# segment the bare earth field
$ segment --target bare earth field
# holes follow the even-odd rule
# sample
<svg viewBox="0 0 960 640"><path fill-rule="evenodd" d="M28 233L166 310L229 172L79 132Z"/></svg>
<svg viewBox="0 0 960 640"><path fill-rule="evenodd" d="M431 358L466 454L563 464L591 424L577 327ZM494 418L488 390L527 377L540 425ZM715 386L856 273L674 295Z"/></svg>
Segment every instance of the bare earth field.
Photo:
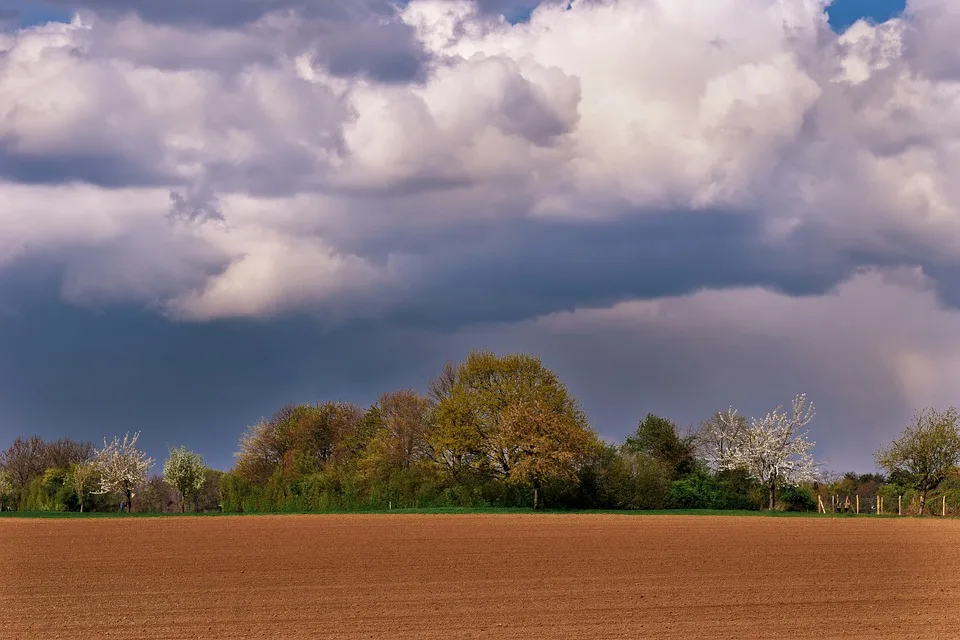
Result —
<svg viewBox="0 0 960 640"><path fill-rule="evenodd" d="M960 522L905 519L840 519L577 515L365 515L74 520L0 519L0 638L33 639L168 638L686 638L871 638L960 638Z"/></svg>

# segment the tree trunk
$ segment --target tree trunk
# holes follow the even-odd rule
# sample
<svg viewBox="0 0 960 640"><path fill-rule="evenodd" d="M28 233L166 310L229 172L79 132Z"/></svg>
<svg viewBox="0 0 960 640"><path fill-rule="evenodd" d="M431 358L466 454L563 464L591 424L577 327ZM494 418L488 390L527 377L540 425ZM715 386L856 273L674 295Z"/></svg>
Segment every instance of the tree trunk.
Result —
<svg viewBox="0 0 960 640"><path fill-rule="evenodd" d="M132 514L132 490L127 488L126 492L126 496L127 500L126 504L127 512Z"/></svg>
<svg viewBox="0 0 960 640"><path fill-rule="evenodd" d="M926 498L926 492L925 490L920 493L920 504L919 515L922 516L924 515L924 511Z"/></svg>
<svg viewBox="0 0 960 640"><path fill-rule="evenodd" d="M538 507L538 489L535 485L534 488L534 493L533 508L535 511Z"/></svg>
<svg viewBox="0 0 960 640"><path fill-rule="evenodd" d="M775 481L771 479L768 489L769 489L769 505L768 503L769 510L773 511L775 509L776 491L776 486Z"/></svg>

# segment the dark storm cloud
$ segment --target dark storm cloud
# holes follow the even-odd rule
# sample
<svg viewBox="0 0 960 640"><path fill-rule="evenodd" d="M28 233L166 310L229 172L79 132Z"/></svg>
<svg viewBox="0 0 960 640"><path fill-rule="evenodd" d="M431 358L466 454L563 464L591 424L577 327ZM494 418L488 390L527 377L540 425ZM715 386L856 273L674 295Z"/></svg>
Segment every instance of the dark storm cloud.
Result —
<svg viewBox="0 0 960 640"><path fill-rule="evenodd" d="M428 59L427 54L413 41L411 28L399 23L379 24L363 21L346 30L332 28L323 32L313 42L315 48L320 54L320 59L334 75L345 77L367 74L386 82L399 82L422 79L424 66Z"/></svg>
<svg viewBox="0 0 960 640"><path fill-rule="evenodd" d="M809 323L813 309L777 333L730 321L715 322L710 306L687 308L676 323L638 320L611 325L589 321L566 328L533 322L452 327L442 333L420 327L405 329L389 321L358 321L323 331L312 318L291 316L269 322L233 321L198 324L168 322L153 313L125 305L103 305L87 310L64 304L57 295L61 274L59 265L34 261L8 269L0 279L0 445L21 434L36 432L51 439L65 435L97 441L130 430L143 430L142 442L152 456L162 460L168 445L186 444L204 454L210 464L227 469L243 428L286 403L341 399L367 405L383 390L410 387L422 389L446 359L458 360L474 348L537 353L566 380L587 411L594 427L609 439L622 440L647 411L669 416L683 425L695 425L714 410L733 404L748 415L758 415L804 390L815 400L820 414L811 431L821 457L829 459L832 469L869 469L872 450L897 431L912 409L893 371L876 356L842 334L832 336L823 327L851 321L849 317L823 317L821 323ZM745 298L745 315L762 313L765 298ZM448 312L464 300L437 296L431 301ZM495 308L499 299L491 297L486 303Z"/></svg>
<svg viewBox="0 0 960 640"><path fill-rule="evenodd" d="M799 233L784 243L764 242L758 218L726 212L671 212L624 218L606 223L525 221L484 229L459 229L455 234L428 238L401 232L390 236L390 249L415 252L434 248L428 263L426 283L397 309L394 320L450 329L472 322L510 322L577 307L598 307L633 298L647 299L686 294L705 288L763 286L794 295L815 295L829 290L863 264L897 264L866 252L856 256L841 249L827 247L827 240L813 231ZM351 246L371 257L389 248L385 245Z"/></svg>
<svg viewBox="0 0 960 640"><path fill-rule="evenodd" d="M107 15L123 15L129 12L135 12L147 20L175 24L197 24L211 26L235 27L253 22L272 12L292 10L310 18L318 18L335 22L346 22L363 13L373 13L379 15L392 15L394 11L392 2L385 0L205 0L201 3L194 0L169 0L165 2L155 2L151 0L48 0L49 4L73 8L88 8ZM479 0L477 4L483 12L494 14L511 14L524 11L528 12L541 3L533 0ZM408 3L404 0L397 3L402 6Z"/></svg>
<svg viewBox="0 0 960 640"><path fill-rule="evenodd" d="M335 75L345 76L366 75L385 82L404 82L422 78L428 56L416 39L413 29L397 21L395 7L384 0L203 0L173 0L165 3L146 0L56 0L56 4L74 9L86 8L105 16L118 17L134 14L149 22L188 27L234 29L241 28L275 12L294 12L299 25L298 34L288 45L310 43L319 58Z"/></svg>
<svg viewBox="0 0 960 640"><path fill-rule="evenodd" d="M243 429L285 403L337 399L371 403L379 391L395 384L423 384L415 375L423 371L407 341L387 342L364 326L347 327L331 332L320 331L311 319L294 318L268 323L242 321L205 324L172 324L153 312L122 305L106 305L91 309L76 308L59 301L60 266L34 261L0 272L0 448L19 435L36 433L52 439L66 435L98 442L127 431L143 430L142 442L152 456L162 460L168 446L186 444L204 454L212 465L227 469Z"/></svg>
<svg viewBox="0 0 960 640"><path fill-rule="evenodd" d="M108 188L157 186L171 183L170 177L162 175L148 158L133 158L107 152L83 151L41 155L19 153L0 143L0 178L26 184L51 185L74 181L79 181Z"/></svg>
<svg viewBox="0 0 960 640"><path fill-rule="evenodd" d="M925 266L925 271L932 280L939 298L943 304L950 308L960 309L960 264L953 263L949 264L935 262L932 264Z"/></svg>
<svg viewBox="0 0 960 640"><path fill-rule="evenodd" d="M379 0L357 0L350 2L339 0L207 0L200 2L193 0L169 0L165 2L155 2L151 0L53 0L49 3L73 9L87 8L103 15L118 17L134 12L147 21L183 25L199 25L217 27L238 27L258 20L269 13L281 11L295 10L307 17L317 17L339 21L345 21L355 14L350 7L367 8L385 12L389 11L389 3Z"/></svg>

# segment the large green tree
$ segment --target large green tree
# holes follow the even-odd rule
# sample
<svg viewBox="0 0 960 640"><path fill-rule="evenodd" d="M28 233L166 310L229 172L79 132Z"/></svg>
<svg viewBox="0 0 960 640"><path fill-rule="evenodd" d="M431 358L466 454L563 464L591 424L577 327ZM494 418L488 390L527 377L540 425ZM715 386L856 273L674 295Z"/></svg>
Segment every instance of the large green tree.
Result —
<svg viewBox="0 0 960 640"><path fill-rule="evenodd" d="M664 465L669 471L672 479L677 479L691 472L695 463L695 447L693 438L689 436L683 437L678 432L677 426L671 420L649 413L639 424L635 434L626 439L625 446L628 451L645 454Z"/></svg>
<svg viewBox="0 0 960 640"><path fill-rule="evenodd" d="M318 404L289 405L281 408L270 418L250 427L241 439L235 470L240 477L252 482L263 483L279 470L287 477L297 477L324 470L328 465L352 457L364 444L356 440L357 432L363 423L364 412L354 405L342 402L327 402Z"/></svg>
<svg viewBox="0 0 960 640"><path fill-rule="evenodd" d="M426 435L429 427L431 403L429 399L411 390L401 390L382 394L378 402L379 413L383 427L378 434L377 446L382 448L391 465L397 468L407 469L427 456Z"/></svg>
<svg viewBox="0 0 960 640"><path fill-rule="evenodd" d="M499 356L487 351L474 351L452 372L447 372L445 388L434 394L439 400L433 415L433 426L426 438L435 458L456 476L466 471L533 487L534 505L538 506L540 486L547 480L575 476L583 458L597 442L578 404L558 377L543 365L539 358L523 354Z"/></svg>
<svg viewBox="0 0 960 640"><path fill-rule="evenodd" d="M957 409L951 407L945 410L929 409L918 412L899 438L886 447L877 451L875 457L877 464L891 475L906 479L920 494L920 515L923 515L928 492L936 489L960 461L960 433L958 429L960 418Z"/></svg>

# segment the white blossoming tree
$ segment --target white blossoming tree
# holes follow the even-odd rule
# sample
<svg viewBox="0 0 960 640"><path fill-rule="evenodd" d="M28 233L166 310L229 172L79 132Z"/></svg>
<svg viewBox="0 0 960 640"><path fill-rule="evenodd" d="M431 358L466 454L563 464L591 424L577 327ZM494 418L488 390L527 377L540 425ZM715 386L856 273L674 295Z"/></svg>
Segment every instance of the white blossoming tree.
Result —
<svg viewBox="0 0 960 640"><path fill-rule="evenodd" d="M725 459L731 447L741 439L743 433L748 427L747 419L731 407L726 410L718 411L709 419L703 422L695 437L695 442L700 453L713 470L720 470L720 465Z"/></svg>
<svg viewBox="0 0 960 640"><path fill-rule="evenodd" d="M781 485L816 480L818 466L810 453L815 443L809 441L804 429L815 415L814 406L803 393L794 398L791 412L787 413L780 406L760 419L751 419L749 426L732 430L735 436L725 443L725 448L717 450L718 456L717 465L719 469L743 469L768 488L768 505L771 510L775 508L777 488ZM726 414L724 422L730 425L735 424L735 412L732 410Z"/></svg>
<svg viewBox="0 0 960 640"><path fill-rule="evenodd" d="M195 495L203 486L205 478L205 465L201 455L182 447L172 449L163 469L164 480L179 491L181 496L181 511L185 512L185 503L188 496Z"/></svg>
<svg viewBox="0 0 960 640"><path fill-rule="evenodd" d="M125 497L128 511L132 511L133 490L146 481L148 471L154 461L135 446L140 435L138 431L132 438L127 433L122 442L116 436L110 444L104 438L104 447L95 451L93 462L100 476L100 489L95 494L117 493Z"/></svg>
<svg viewBox="0 0 960 640"><path fill-rule="evenodd" d="M0 470L0 511L4 510L5 500L6 496L13 491L14 486L11 475L8 471Z"/></svg>

